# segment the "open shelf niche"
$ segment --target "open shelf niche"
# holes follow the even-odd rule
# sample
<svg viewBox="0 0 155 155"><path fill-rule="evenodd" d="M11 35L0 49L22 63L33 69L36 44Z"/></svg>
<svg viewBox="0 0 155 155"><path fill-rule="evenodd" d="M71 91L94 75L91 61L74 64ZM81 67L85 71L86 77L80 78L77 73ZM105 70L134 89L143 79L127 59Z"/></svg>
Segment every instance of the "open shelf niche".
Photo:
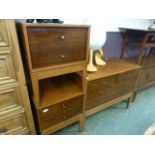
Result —
<svg viewBox="0 0 155 155"><path fill-rule="evenodd" d="M39 81L39 87L40 101L40 105L42 108L50 105L50 106L63 101L76 97L83 94L82 85L82 77L80 76L80 72L75 72L73 73L56 76L49 78L44 79Z"/></svg>

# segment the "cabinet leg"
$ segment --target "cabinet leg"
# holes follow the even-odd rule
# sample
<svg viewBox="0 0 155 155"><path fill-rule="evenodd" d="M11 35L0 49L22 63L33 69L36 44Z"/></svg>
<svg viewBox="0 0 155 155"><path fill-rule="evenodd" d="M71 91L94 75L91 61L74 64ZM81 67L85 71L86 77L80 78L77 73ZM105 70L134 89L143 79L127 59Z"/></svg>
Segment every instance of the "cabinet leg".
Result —
<svg viewBox="0 0 155 155"><path fill-rule="evenodd" d="M134 102L137 95L137 92L134 92L132 99L132 102Z"/></svg>
<svg viewBox="0 0 155 155"><path fill-rule="evenodd" d="M79 120L80 129L79 127L81 133L84 129L85 127L85 116L83 115L80 116L80 122Z"/></svg>
<svg viewBox="0 0 155 155"><path fill-rule="evenodd" d="M132 102L134 102L135 98L136 98L137 92L135 92L132 96L128 98L127 104L127 108L129 108L129 107Z"/></svg>
<svg viewBox="0 0 155 155"><path fill-rule="evenodd" d="M131 97L133 96L129 97L127 103L127 107L125 108L129 108L130 104L131 104L132 100L133 97Z"/></svg>

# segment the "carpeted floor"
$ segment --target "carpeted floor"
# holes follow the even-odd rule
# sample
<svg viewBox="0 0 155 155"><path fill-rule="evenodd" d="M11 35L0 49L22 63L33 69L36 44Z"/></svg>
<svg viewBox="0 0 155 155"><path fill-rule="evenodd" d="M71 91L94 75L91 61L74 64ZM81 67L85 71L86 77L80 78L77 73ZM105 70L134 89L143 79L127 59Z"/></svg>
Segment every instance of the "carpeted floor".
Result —
<svg viewBox="0 0 155 155"><path fill-rule="evenodd" d="M126 102L124 102L124 101L104 110L93 115L87 118L86 121L85 129L83 132L79 132L79 128L78 123L76 123L65 128L53 134L60 135L139 135L143 134L148 127L153 123L155 122L155 86L152 87L148 88L138 93L137 97L135 101L129 108L130 109L126 109Z"/></svg>

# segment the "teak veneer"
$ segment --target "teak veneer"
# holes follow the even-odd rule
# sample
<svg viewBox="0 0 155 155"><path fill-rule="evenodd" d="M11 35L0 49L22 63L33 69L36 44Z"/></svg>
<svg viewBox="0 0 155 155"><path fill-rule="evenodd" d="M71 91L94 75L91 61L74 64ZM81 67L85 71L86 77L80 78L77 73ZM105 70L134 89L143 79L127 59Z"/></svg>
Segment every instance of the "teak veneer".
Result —
<svg viewBox="0 0 155 155"><path fill-rule="evenodd" d="M87 76L87 96L85 108L85 115L88 116L99 111L119 102L126 99L128 100L127 108L132 100L133 94L139 71L140 67L140 66L133 63L128 62L124 60L112 59L113 60L108 60L106 66L98 67L98 71L94 73L88 73Z"/></svg>
<svg viewBox="0 0 155 155"><path fill-rule="evenodd" d="M32 89L31 94L34 102L38 125L39 129L39 133L44 134L48 134L60 129L74 122L79 121L80 123L80 130L83 130L84 126L84 117L83 113L84 109L86 90L86 68L88 55L89 45L89 40L90 26L86 25L47 24L35 24L19 23L20 33L23 39L22 43L23 50L25 54L27 65L29 72L29 76L31 80L31 85Z"/></svg>

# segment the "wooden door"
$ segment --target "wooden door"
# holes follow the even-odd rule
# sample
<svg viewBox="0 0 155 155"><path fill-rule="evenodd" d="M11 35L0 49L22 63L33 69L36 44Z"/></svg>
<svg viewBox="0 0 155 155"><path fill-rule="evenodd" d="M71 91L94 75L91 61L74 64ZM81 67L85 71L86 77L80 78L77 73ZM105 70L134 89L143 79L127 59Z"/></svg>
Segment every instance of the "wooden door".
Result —
<svg viewBox="0 0 155 155"><path fill-rule="evenodd" d="M0 47L8 46L9 44L7 31L5 25L5 20L0 20Z"/></svg>

